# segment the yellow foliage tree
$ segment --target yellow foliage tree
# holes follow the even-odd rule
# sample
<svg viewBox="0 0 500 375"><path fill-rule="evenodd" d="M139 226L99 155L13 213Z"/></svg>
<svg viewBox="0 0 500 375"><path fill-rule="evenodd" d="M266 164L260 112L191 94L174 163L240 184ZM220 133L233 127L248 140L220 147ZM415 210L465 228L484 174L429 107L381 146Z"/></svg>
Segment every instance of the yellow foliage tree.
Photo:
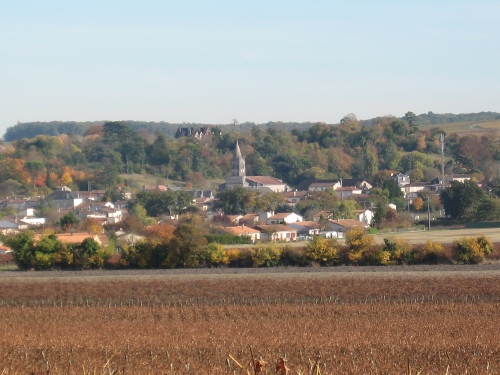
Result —
<svg viewBox="0 0 500 375"><path fill-rule="evenodd" d="M347 250L347 257L350 262L356 264L360 263L364 261L365 253L370 250L374 243L374 239L364 228L360 227L355 227L346 232L345 237L346 244Z"/></svg>
<svg viewBox="0 0 500 375"><path fill-rule="evenodd" d="M484 236L481 236L476 238L470 237L462 238L454 242L453 257L456 261L463 263L470 264L475 264L479 263L483 260L484 256L493 252L493 247L490 241Z"/></svg>
<svg viewBox="0 0 500 375"><path fill-rule="evenodd" d="M424 203L421 197L417 197L416 200L415 198L411 204L413 210L418 211L422 210Z"/></svg>
<svg viewBox="0 0 500 375"><path fill-rule="evenodd" d="M434 264L438 263L446 258L444 246L440 243L434 242L431 240L427 240L425 244L415 253L414 257L414 261L418 263L427 263Z"/></svg>
<svg viewBox="0 0 500 375"><path fill-rule="evenodd" d="M82 224L82 226L87 232L95 235L103 233L103 227L100 221L94 218L87 218Z"/></svg>
<svg viewBox="0 0 500 375"><path fill-rule="evenodd" d="M61 178L60 178L62 185L68 185L72 183L73 181L73 179L71 173L71 169L68 167L63 167L62 169Z"/></svg>
<svg viewBox="0 0 500 375"><path fill-rule="evenodd" d="M263 266L268 267L278 266L280 262L280 258L282 250L282 248L272 244L268 245L260 245L253 249L252 255L253 265L257 267Z"/></svg>
<svg viewBox="0 0 500 375"><path fill-rule="evenodd" d="M308 259L319 262L321 264L325 265L334 262L338 261L339 257L339 250L337 242L335 240L331 240L318 236L314 236L309 242L306 248L306 255Z"/></svg>

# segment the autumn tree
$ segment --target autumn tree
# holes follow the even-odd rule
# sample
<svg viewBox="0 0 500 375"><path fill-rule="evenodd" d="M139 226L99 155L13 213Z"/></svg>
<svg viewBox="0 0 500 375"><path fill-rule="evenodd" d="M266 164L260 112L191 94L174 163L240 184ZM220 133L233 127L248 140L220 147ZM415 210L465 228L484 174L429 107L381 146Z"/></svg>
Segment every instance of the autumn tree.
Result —
<svg viewBox="0 0 500 375"><path fill-rule="evenodd" d="M144 229L144 233L148 239L154 242L161 243L167 243L173 238L176 227L166 222L155 225L148 226Z"/></svg>
<svg viewBox="0 0 500 375"><path fill-rule="evenodd" d="M327 239L323 237L319 236L314 236L308 243L306 247L306 257L310 260L317 262L322 265L331 265L339 260L339 246L336 240L331 239Z"/></svg>
<svg viewBox="0 0 500 375"><path fill-rule="evenodd" d="M417 197L412 201L411 206L414 211L421 211L424 205L423 199L421 197Z"/></svg>
<svg viewBox="0 0 500 375"><path fill-rule="evenodd" d="M92 218L87 218L82 224L82 228L86 230L87 232L95 235L103 233L103 227L101 223L98 219Z"/></svg>
<svg viewBox="0 0 500 375"><path fill-rule="evenodd" d="M479 237L475 238L472 237L462 238L454 242L453 252L453 256L454 260L460 263L471 264L475 264L479 263L483 260L484 256L490 254L494 249L490 241L484 236Z"/></svg>
<svg viewBox="0 0 500 375"><path fill-rule="evenodd" d="M33 185L33 188L35 188L38 175L41 171L45 169L45 165L41 162L36 160L26 161L25 166L26 170L27 170L31 177L31 181Z"/></svg>
<svg viewBox="0 0 500 375"><path fill-rule="evenodd" d="M363 262L366 254L374 243L374 239L364 228L360 227L355 227L346 232L345 237L346 248L347 254L347 260L351 263L355 264L359 264Z"/></svg>
<svg viewBox="0 0 500 375"><path fill-rule="evenodd" d="M195 268L202 265L203 254L207 241L205 237L206 232L205 227L202 223L200 217L193 215L188 215L180 218L177 227L174 232L174 237L170 242L170 250L167 261L170 266L176 268Z"/></svg>

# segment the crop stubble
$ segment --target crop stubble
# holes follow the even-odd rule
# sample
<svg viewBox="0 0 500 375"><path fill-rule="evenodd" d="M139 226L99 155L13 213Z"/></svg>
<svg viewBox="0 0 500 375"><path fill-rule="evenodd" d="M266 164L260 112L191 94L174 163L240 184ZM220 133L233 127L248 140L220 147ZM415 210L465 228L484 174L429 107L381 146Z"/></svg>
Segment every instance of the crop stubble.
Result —
<svg viewBox="0 0 500 375"><path fill-rule="evenodd" d="M249 345L253 347L255 354L271 364L280 356L287 356L294 374L307 372L308 361L321 353L322 374L400 374L408 372L408 364L412 373L435 374L500 374L500 343L499 326L500 274L471 272L467 274L446 273L440 276L395 274L381 275L280 275L238 275L222 277L205 277L105 278L51 280L0 279L0 309L2 316L0 347L0 374L80 374L84 373L173 374L224 374L241 373L227 358L230 353L247 367L250 358Z"/></svg>

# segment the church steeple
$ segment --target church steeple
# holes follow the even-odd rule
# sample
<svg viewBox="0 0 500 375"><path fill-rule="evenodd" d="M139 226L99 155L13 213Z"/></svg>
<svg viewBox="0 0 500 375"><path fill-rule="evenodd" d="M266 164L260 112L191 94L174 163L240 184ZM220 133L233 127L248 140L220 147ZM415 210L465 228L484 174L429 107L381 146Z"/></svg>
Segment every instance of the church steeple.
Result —
<svg viewBox="0 0 500 375"><path fill-rule="evenodd" d="M245 159L243 157L241 153L238 141L236 141L236 145L235 147L234 154L231 165L231 176L245 177L246 175Z"/></svg>

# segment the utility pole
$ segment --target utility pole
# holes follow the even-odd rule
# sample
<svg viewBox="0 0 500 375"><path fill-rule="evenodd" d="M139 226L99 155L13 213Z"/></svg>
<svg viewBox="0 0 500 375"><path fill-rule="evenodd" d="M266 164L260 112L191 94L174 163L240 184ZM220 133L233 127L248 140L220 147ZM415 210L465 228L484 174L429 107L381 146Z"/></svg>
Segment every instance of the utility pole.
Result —
<svg viewBox="0 0 500 375"><path fill-rule="evenodd" d="M444 134L442 133L440 134L441 152L441 159L442 185L442 190L446 189L445 188L445 181L444 162Z"/></svg>
<svg viewBox="0 0 500 375"><path fill-rule="evenodd" d="M428 215L428 231L430 231L431 225L430 208L430 197L427 197L427 201Z"/></svg>

